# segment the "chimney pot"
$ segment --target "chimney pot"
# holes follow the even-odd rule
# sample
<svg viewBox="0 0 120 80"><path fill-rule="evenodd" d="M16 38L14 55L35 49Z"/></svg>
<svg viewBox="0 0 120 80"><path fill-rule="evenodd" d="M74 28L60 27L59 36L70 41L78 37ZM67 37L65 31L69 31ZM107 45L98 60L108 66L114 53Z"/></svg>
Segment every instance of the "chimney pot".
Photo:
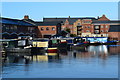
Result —
<svg viewBox="0 0 120 80"><path fill-rule="evenodd" d="M70 19L70 16L69 17Z"/></svg>
<svg viewBox="0 0 120 80"><path fill-rule="evenodd" d="M29 17L30 16L26 15L25 14L24 19L29 19Z"/></svg>

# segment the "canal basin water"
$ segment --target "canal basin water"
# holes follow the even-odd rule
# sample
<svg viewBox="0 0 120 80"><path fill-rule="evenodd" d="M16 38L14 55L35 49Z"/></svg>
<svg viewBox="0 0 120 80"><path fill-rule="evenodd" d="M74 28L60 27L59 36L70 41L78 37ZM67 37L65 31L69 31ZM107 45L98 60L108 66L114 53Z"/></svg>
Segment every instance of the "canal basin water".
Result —
<svg viewBox="0 0 120 80"><path fill-rule="evenodd" d="M5 78L118 78L118 55L120 52L120 46L116 46L112 45L109 46L105 45L100 45L96 46L90 46L81 48L78 50L73 50L69 51L65 50L60 50L59 53L55 53L53 54L47 55L47 53L41 55L41 54L35 54L30 55L20 54L8 54L5 61L3 63L3 70L2 77Z"/></svg>

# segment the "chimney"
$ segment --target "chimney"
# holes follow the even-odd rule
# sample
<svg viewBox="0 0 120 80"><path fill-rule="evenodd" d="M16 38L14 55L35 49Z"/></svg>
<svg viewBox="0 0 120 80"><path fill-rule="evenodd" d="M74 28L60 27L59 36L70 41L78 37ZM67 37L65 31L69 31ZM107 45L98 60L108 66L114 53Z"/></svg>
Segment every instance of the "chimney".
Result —
<svg viewBox="0 0 120 80"><path fill-rule="evenodd" d="M30 16L26 15L25 14L24 19L29 19L29 17Z"/></svg>
<svg viewBox="0 0 120 80"><path fill-rule="evenodd" d="M98 15L97 19L101 18L99 17Z"/></svg>
<svg viewBox="0 0 120 80"><path fill-rule="evenodd" d="M101 17L97 20L102 21L110 21L105 15L104 13L102 16L103 17Z"/></svg>
<svg viewBox="0 0 120 80"><path fill-rule="evenodd" d="M102 16L102 17L106 17L104 13Z"/></svg>
<svg viewBox="0 0 120 80"><path fill-rule="evenodd" d="M70 19L70 16L69 17Z"/></svg>

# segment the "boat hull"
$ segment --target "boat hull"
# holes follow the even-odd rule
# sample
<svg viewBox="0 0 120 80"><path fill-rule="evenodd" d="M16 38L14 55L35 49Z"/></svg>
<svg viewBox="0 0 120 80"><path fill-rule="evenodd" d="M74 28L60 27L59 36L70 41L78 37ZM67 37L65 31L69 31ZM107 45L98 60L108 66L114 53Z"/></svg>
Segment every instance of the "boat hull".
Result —
<svg viewBox="0 0 120 80"><path fill-rule="evenodd" d="M57 53L57 48L48 48L47 53Z"/></svg>

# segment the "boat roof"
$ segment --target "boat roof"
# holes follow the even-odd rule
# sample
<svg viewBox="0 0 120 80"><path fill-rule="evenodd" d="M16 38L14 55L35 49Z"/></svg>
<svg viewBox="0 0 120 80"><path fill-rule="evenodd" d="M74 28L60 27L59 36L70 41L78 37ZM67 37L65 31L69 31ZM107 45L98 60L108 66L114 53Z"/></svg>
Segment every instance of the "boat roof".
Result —
<svg viewBox="0 0 120 80"><path fill-rule="evenodd" d="M46 38L34 38L33 41L48 41L50 39Z"/></svg>
<svg viewBox="0 0 120 80"><path fill-rule="evenodd" d="M74 37L77 38L109 38L107 37Z"/></svg>
<svg viewBox="0 0 120 80"><path fill-rule="evenodd" d="M4 42L13 41L15 41L19 39L0 39L0 42Z"/></svg>

